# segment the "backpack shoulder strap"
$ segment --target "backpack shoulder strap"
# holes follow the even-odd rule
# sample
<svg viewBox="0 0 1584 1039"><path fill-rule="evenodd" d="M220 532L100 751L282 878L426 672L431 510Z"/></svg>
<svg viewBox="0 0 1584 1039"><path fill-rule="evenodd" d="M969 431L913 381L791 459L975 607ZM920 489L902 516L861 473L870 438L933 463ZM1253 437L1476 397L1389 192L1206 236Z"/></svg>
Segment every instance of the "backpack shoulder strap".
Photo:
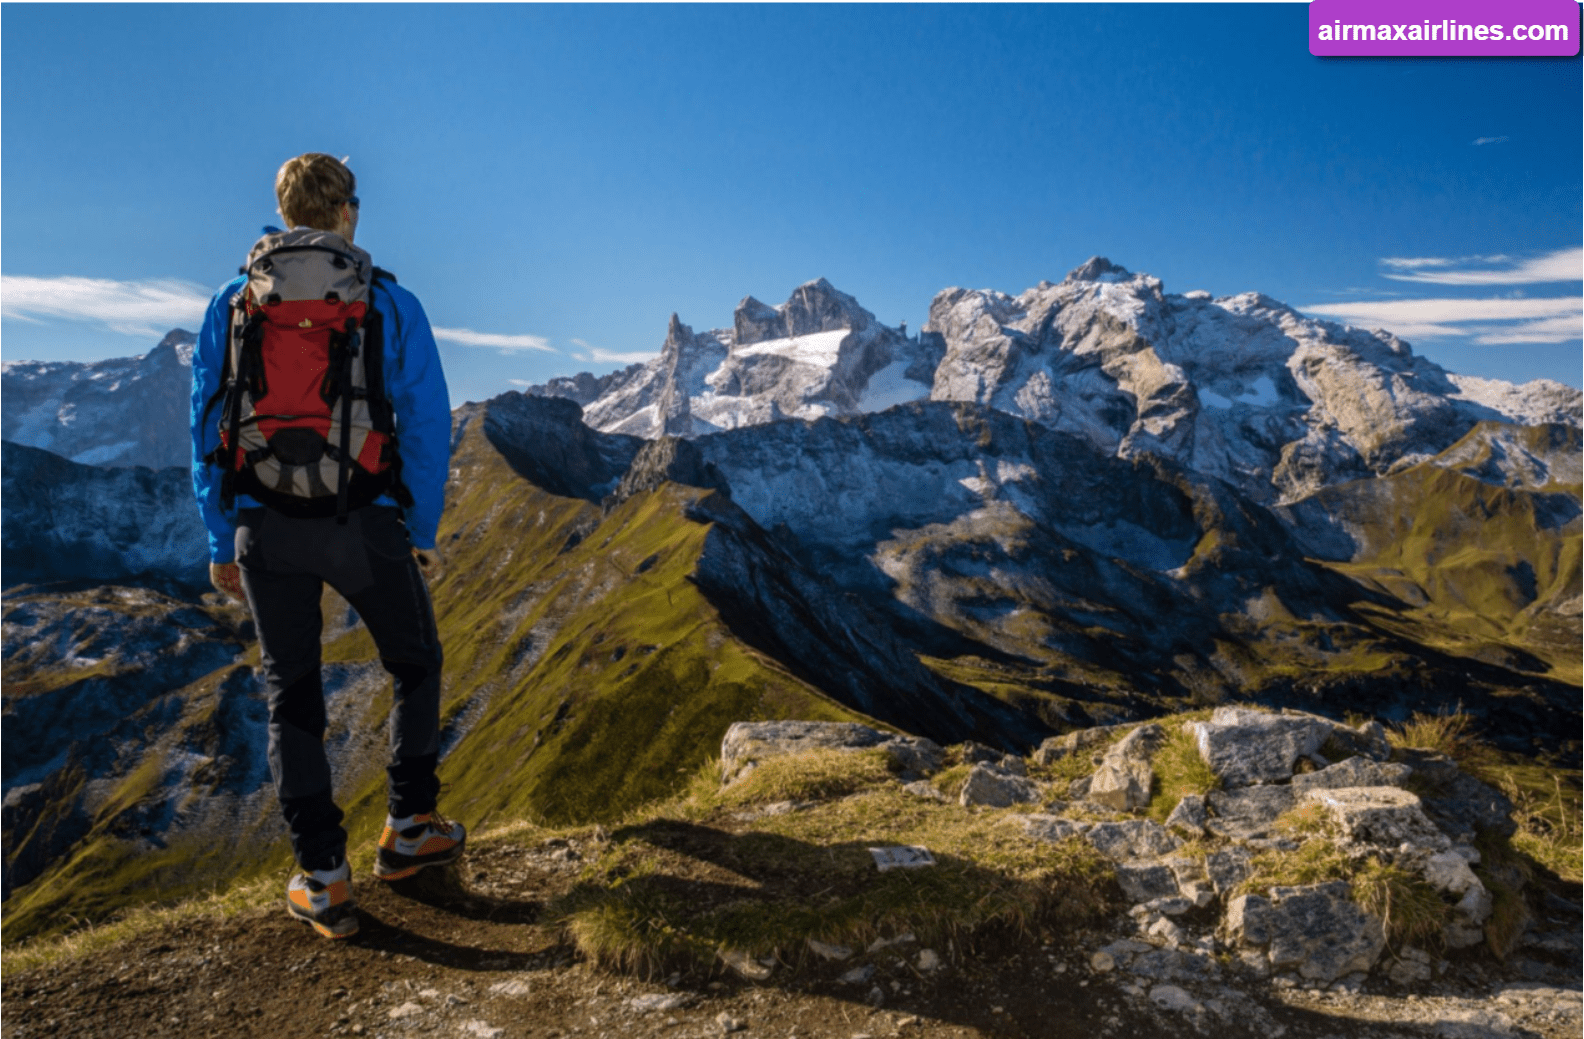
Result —
<svg viewBox="0 0 1584 1039"><path fill-rule="evenodd" d="M376 280L387 280L393 283L397 282L397 277L394 273L374 265L372 272L372 277Z"/></svg>

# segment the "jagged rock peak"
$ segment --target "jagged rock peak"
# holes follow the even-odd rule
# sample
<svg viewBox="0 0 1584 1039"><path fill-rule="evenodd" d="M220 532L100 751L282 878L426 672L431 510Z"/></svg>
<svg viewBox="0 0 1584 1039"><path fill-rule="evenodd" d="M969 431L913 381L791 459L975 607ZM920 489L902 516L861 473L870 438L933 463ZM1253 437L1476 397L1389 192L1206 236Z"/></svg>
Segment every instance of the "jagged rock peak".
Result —
<svg viewBox="0 0 1584 1039"><path fill-rule="evenodd" d="M197 340L197 335L184 329L176 328L167 333L162 339L150 352L146 357L153 358L167 351L174 353L178 363L190 367Z"/></svg>
<svg viewBox="0 0 1584 1039"><path fill-rule="evenodd" d="M751 296L745 297L738 306L734 315L735 342L740 345L839 330L863 331L876 319L851 296L839 290L822 277L797 286L786 303L773 308Z"/></svg>
<svg viewBox="0 0 1584 1039"><path fill-rule="evenodd" d="M1130 280L1133 276L1132 272L1104 257L1094 256L1067 274L1065 281L1114 282Z"/></svg>

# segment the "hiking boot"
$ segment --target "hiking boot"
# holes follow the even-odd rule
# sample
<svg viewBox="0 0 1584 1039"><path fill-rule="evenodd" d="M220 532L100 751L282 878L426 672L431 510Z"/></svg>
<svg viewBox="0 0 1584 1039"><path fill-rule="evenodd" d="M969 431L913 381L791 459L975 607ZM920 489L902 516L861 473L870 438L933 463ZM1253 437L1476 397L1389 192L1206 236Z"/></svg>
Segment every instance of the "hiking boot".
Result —
<svg viewBox="0 0 1584 1039"><path fill-rule="evenodd" d="M349 937L358 931L358 922L351 890L351 876L349 864L344 861L336 869L325 871L303 871L293 876L288 885L287 896L288 910L291 915L308 923L324 937L336 939Z"/></svg>
<svg viewBox="0 0 1584 1039"><path fill-rule="evenodd" d="M389 882L409 878L425 867L453 862L462 856L466 829L460 824L447 821L437 811L398 819L389 816L379 840L374 869L376 877Z"/></svg>

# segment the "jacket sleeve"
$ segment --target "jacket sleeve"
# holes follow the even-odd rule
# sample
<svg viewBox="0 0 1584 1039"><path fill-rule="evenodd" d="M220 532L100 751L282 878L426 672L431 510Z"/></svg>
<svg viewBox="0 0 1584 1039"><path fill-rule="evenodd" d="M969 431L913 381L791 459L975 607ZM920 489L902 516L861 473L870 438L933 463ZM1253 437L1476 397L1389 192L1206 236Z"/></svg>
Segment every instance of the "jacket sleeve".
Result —
<svg viewBox="0 0 1584 1039"><path fill-rule="evenodd" d="M386 386L396 417L397 444L402 466L402 479L414 499L405 516L414 548L434 548L449 468L451 419L448 390L434 337L425 313L416 296L395 284L380 284L377 292L388 295L395 320L384 322L388 338L394 349L387 348Z"/></svg>
<svg viewBox="0 0 1584 1039"><path fill-rule="evenodd" d="M191 399L192 479L197 501L208 535L210 560L214 563L229 563L235 560L235 521L222 511L220 501L220 470L203 459L218 446L219 403L211 410L207 406L220 387L225 335L229 322L229 300L241 284L239 279L221 288L208 307L192 358L192 394Z"/></svg>

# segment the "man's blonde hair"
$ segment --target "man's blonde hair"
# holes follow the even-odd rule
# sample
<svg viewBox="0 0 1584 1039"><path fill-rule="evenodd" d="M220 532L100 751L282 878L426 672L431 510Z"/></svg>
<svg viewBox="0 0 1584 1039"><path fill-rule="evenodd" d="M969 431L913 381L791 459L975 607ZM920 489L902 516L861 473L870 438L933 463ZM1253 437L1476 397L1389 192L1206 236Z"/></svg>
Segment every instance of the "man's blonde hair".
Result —
<svg viewBox="0 0 1584 1039"><path fill-rule="evenodd" d="M288 160L279 170L275 184L280 214L288 227L305 226L320 230L335 230L340 222L340 206L356 193L356 177L344 162L324 153L307 153Z"/></svg>

